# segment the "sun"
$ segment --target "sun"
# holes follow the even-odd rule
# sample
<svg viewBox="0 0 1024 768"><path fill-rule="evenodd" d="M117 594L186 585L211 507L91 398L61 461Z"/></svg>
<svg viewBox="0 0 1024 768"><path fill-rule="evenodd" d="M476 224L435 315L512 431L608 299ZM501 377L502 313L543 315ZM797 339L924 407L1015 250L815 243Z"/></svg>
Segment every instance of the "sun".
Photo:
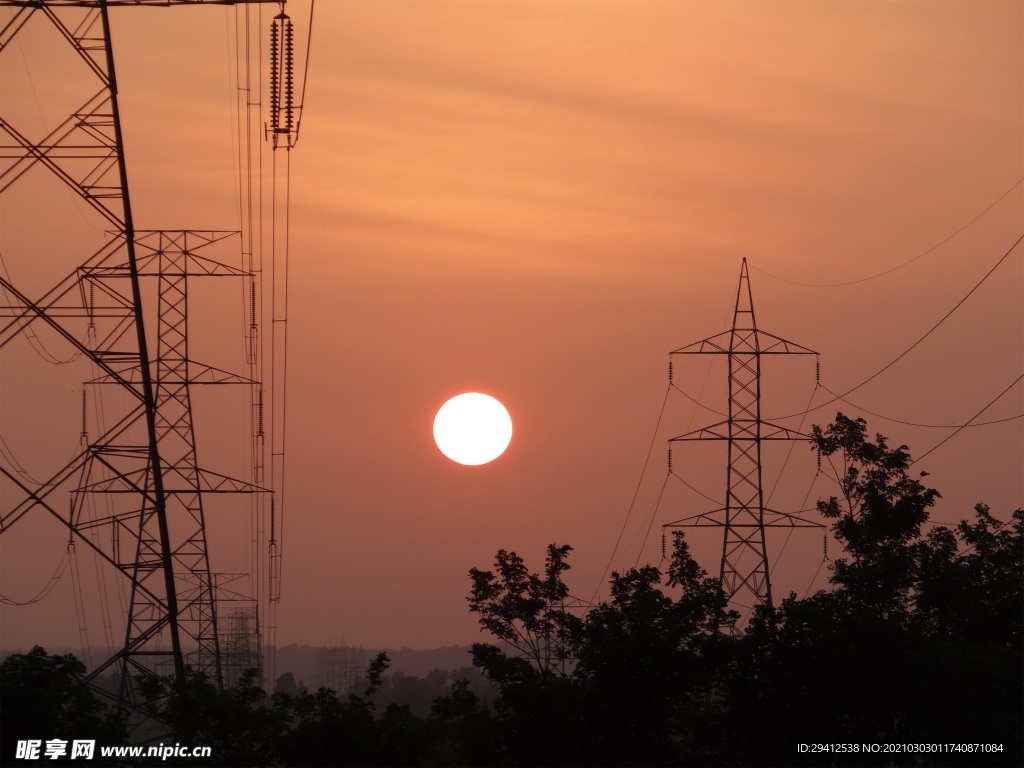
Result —
<svg viewBox="0 0 1024 768"><path fill-rule="evenodd" d="M512 421L506 408L496 399L486 394L471 392L458 395L450 399L438 410L433 423L433 433L435 442L442 453L451 460L464 465L474 466L485 464L499 457L509 445L512 435Z"/></svg>

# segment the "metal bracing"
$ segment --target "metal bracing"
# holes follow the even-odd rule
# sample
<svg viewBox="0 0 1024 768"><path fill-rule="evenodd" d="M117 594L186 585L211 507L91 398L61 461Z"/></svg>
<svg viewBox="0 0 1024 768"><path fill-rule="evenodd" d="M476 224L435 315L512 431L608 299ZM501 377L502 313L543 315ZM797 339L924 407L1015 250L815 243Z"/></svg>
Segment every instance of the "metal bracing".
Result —
<svg viewBox="0 0 1024 768"><path fill-rule="evenodd" d="M188 286L191 279L214 277L249 277L247 273L204 256L201 249L236 235L228 232L147 231L136 233L136 276L142 282L156 282L158 299L155 370L156 432L160 453L166 515L170 522L168 543L178 605L177 625L187 644L184 661L213 680L221 679L215 601L208 559L202 498L206 494L263 492L250 483L201 468L196 457L189 390L195 385L253 384L252 380L192 361L188 355ZM173 664L173 650L151 646L171 626L162 583L165 563L152 491L148 448L138 438L143 434L144 408L134 405L113 427L90 442L68 464L33 490L3 466L0 471L21 488L24 498L0 515L0 530L7 531L31 509L44 509L68 525L85 543L97 550L95 531L102 528L100 555L129 579L131 591L123 652L92 671L95 677L117 664L121 674L124 698L130 699L130 675L163 667L162 659ZM106 247L45 296L45 307L14 304L0 306L0 317L11 318L0 330L0 348L35 322L61 328L70 339L89 338L82 347L103 374L86 383L93 386L116 384L137 393L141 374L137 353L131 351L132 305L126 292L130 270L122 245ZM70 514L60 513L60 503L49 498L74 481ZM100 504L91 502L98 494L115 500ZM21 295L4 280L9 297Z"/></svg>
<svg viewBox="0 0 1024 768"><path fill-rule="evenodd" d="M44 168L96 211L111 231L106 242L50 290L35 298L0 274L0 348L43 325L92 365L92 377L85 384L98 390L113 386L128 394L120 413L107 415L99 434L87 441L83 422L83 446L69 462L41 482L29 480L15 467L0 462L0 481L13 491L0 502L0 534L9 532L31 512L53 516L128 581L130 588L122 649L92 670L90 678L118 669L122 704L133 705L137 673L170 673L181 680L188 664L220 683L221 669L215 588L208 555L203 497L211 493L264 493L257 485L199 467L191 404L192 386L203 384L256 384L251 379L189 359L188 286L193 277L239 277L252 281L252 274L207 257L202 250L238 232L144 231L135 229L127 180L108 6L197 4L204 0L0 0L14 11L0 29L0 56L26 27L48 23L72 50L96 89L53 130L36 140L4 115L0 116L0 195L18 194L18 184L32 169ZM156 307L143 308L143 284L155 286ZM273 0L205 0L209 3L269 2ZM148 336L155 318L155 354ZM48 226L41 211L39 228Z"/></svg>
<svg viewBox="0 0 1024 768"><path fill-rule="evenodd" d="M727 467L725 507L666 524L663 528L721 526L724 531L719 575L725 595L732 605L772 604L769 560L765 540L765 528L821 527L819 523L804 520L798 515L765 508L762 483L762 444L766 441L806 440L809 436L762 419L760 399L761 359L763 355L818 354L812 350L757 329L745 258L742 263L731 329L673 351L672 355L719 354L728 357L728 419L670 439L670 452L673 443L702 440L719 440L727 442Z"/></svg>

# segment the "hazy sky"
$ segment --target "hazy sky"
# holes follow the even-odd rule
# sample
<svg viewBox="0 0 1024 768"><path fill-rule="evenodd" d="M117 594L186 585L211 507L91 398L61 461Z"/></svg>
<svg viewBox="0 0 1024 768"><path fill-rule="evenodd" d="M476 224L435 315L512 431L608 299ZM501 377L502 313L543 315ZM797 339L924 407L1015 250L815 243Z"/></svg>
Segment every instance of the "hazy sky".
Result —
<svg viewBox="0 0 1024 768"><path fill-rule="evenodd" d="M660 525L717 506L665 472L666 439L720 418L666 387L668 351L727 329L742 257L747 257L759 327L821 352L822 385L843 393L892 361L951 310L1024 234L1024 4L1015 2L788 2L334 0L316 3L302 137L292 153L287 463L283 595L277 616L277 642L429 647L474 641L479 634L466 606L469 567L489 567L498 548L514 549L539 569L548 542L574 545L568 582L579 597L592 596L625 524L612 568L660 558ZM115 9L112 13L132 197L138 227L238 228L233 9ZM955 426L971 418L1024 371L1024 250L1019 245L963 305L910 354L848 399L786 422L794 428L826 423L841 409L920 456L953 431L889 421ZM918 465L943 495L932 518L955 523L982 500L1002 519L1024 500L1022 420L963 430ZM83 206L30 179L15 201L5 195L1 241L6 268L38 294L88 254L101 226ZM80 431L75 376L49 390L25 380L22 351L1 358L0 427L24 466L40 476L67 460ZM476 389L505 402L516 430L508 453L490 465L468 468L446 460L431 441L433 414L449 396ZM52 78L64 53L42 37L4 54L6 104L39 131L62 119L60 103L83 101L72 80ZM59 526L27 526L22 540L0 537L4 596L20 600L42 588L65 546ZM77 634L69 587L61 584L47 605L2 613L1 645L74 644ZM814 361L793 357L764 363L764 415L787 415L831 398L814 387ZM804 445L795 446L770 504L786 512L833 492ZM822 558L821 534L796 533L779 557L774 593L806 592ZM724 497L724 449L712 444L679 449L673 470L714 500ZM675 363L676 385L720 411L727 391L722 361L694 358ZM211 523L214 568L238 554L247 544L232 518ZM241 349L241 330L233 317L194 342L197 350ZM63 212L44 255L32 246L39 208ZM1024 412L1020 382L978 419L989 422ZM227 441L199 433L199 453L211 464L235 462ZM697 558L717 576L721 539L695 537ZM765 452L765 493L775 487L785 449ZM29 415L63 414L40 440ZM309 5L293 1L287 7L304 39ZM42 269L40 257L70 260L61 269ZM770 539L773 560L784 542Z"/></svg>

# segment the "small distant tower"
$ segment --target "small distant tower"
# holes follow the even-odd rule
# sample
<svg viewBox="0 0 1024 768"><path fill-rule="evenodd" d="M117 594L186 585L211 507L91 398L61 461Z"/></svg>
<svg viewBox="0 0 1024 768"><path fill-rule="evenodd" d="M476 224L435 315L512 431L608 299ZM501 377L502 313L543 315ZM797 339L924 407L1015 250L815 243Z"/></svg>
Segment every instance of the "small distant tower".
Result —
<svg viewBox="0 0 1024 768"><path fill-rule="evenodd" d="M332 645L322 649L320 661L320 674L322 685L335 691L340 694L344 694L364 677L367 665L365 652L362 646L358 647L339 645Z"/></svg>
<svg viewBox="0 0 1024 768"><path fill-rule="evenodd" d="M255 605L243 608L237 608L226 613L221 619L220 649L222 673L225 688L234 686L248 670L254 669L260 672L261 656L257 641L257 614Z"/></svg>
<svg viewBox="0 0 1024 768"><path fill-rule="evenodd" d="M765 527L822 527L819 523L804 520L798 516L766 508L763 500L761 448L764 441L807 440L808 436L785 427L762 420L760 401L761 360L762 355L800 354L817 355L814 351L758 329L756 324L746 260L743 259L731 329L673 351L670 355L715 354L727 356L729 385L728 416L727 420L669 439L669 464L674 443L701 440L725 440L728 447L725 507L668 523L662 528L705 527L723 527L724 533L720 572L722 586L731 607L772 603L769 560L765 542Z"/></svg>

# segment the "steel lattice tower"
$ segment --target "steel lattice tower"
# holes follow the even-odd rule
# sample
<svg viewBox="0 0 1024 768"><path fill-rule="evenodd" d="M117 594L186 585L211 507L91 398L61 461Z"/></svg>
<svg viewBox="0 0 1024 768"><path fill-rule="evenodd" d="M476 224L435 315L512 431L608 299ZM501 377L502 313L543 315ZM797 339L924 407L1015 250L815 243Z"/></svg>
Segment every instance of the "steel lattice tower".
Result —
<svg viewBox="0 0 1024 768"><path fill-rule="evenodd" d="M188 664L219 684L222 680L214 577L209 564L203 497L215 493L265 493L257 485L202 468L198 462L190 394L197 385L257 383L252 380L189 358L188 286L193 278L230 277L252 281L253 273L222 263L207 253L239 232L137 230L129 196L108 6L175 5L208 2L226 5L263 0L0 0L15 11L0 31L0 54L4 54L33 17L44 17L71 48L97 89L57 127L41 139L32 139L4 116L0 117L0 194L5 195L31 170L41 166L78 195L112 228L104 245L40 298L32 298L0 274L0 350L36 324L45 326L92 364L96 376L86 385L120 387L129 405L94 439L86 439L83 392L83 444L73 459L42 482L29 482L17 468L0 462L0 479L21 495L0 504L0 533L6 533L29 513L46 512L68 528L73 541L90 547L101 560L127 578L130 586L123 648L91 671L90 679L113 667L120 673L120 703L133 706L136 675L171 672L180 681ZM146 316L143 304L144 285L155 285L156 309ZM59 491L69 494L67 508L58 498ZM155 354L147 334L155 330Z"/></svg>
<svg viewBox="0 0 1024 768"><path fill-rule="evenodd" d="M783 426L763 420L761 414L761 359L763 355L818 354L811 350L757 328L746 262L743 258L731 329L673 351L670 355L716 354L728 357L728 419L670 439L669 449L670 468L673 443L703 440L725 441L727 445L727 467L725 507L666 524L663 528L712 526L725 529L719 575L724 592L731 605L743 605L746 598L772 607L769 559L765 539L765 528L822 527L817 523L765 507L762 485L762 445L764 441L807 440L808 436Z"/></svg>

